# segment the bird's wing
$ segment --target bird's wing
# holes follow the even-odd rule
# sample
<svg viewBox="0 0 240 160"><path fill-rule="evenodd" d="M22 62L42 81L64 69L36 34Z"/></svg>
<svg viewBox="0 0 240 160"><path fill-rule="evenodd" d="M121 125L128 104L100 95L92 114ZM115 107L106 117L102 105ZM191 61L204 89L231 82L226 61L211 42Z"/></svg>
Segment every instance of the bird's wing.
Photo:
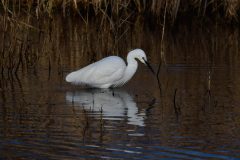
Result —
<svg viewBox="0 0 240 160"><path fill-rule="evenodd" d="M89 65L79 70L72 73L72 75L74 75L73 81L72 82L77 84L82 83L92 85L99 85L109 83L111 83L118 80L123 76L126 66L125 62L120 58L118 57L112 56L103 59L99 61Z"/></svg>

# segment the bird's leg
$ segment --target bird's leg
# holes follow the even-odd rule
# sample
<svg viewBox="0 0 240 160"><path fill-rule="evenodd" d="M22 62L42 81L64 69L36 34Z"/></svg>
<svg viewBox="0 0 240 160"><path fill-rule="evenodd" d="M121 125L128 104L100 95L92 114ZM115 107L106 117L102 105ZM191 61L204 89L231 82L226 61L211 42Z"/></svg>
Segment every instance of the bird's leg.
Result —
<svg viewBox="0 0 240 160"><path fill-rule="evenodd" d="M114 89L112 86L111 88L110 88L112 92L112 96L114 97L115 96Z"/></svg>

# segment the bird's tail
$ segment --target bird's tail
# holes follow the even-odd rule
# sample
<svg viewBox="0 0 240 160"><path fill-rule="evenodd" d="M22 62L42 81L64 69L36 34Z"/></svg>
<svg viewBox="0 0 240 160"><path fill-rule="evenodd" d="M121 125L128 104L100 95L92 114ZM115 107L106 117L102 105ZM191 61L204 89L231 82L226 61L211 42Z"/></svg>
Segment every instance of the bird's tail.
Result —
<svg viewBox="0 0 240 160"><path fill-rule="evenodd" d="M72 73L68 74L65 79L67 82L72 82L76 81L76 75L73 71Z"/></svg>

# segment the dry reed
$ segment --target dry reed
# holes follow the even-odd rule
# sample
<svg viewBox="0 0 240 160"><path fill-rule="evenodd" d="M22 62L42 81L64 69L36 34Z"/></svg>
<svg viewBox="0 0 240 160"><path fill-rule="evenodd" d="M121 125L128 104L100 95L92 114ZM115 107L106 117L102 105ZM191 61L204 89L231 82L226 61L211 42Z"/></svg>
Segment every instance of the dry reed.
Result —
<svg viewBox="0 0 240 160"><path fill-rule="evenodd" d="M107 15L111 18L117 17L121 14L140 13L144 13L153 15L158 17L162 17L164 13L165 8L167 5L167 13L169 20L174 21L178 15L192 13L196 13L197 16L206 16L211 15L225 19L231 20L233 19L237 21L240 9L240 0L210 0L212 1L204 0L191 0L186 2L178 0L159 0L155 1L139 0L47 0L49 1L41 0L1 0L0 5L0 9L4 12L12 16L21 13L30 13L35 16L39 18L43 15L47 15L51 17L55 13L61 11L63 14L65 16L71 13L77 13L82 17L92 15Z"/></svg>
<svg viewBox="0 0 240 160"><path fill-rule="evenodd" d="M77 65L78 61L84 57L86 62L94 61L110 54L127 53L127 50L136 47L141 47L146 50L158 53L153 59L159 60L155 63L161 62L166 63L166 58L172 55L168 52L169 46L168 46L169 36L166 26L171 14L172 18L177 18L178 14L186 11L181 1L140 1L134 0L114 1L82 1L78 0L72 1L36 1L20 1L1 0L0 5L3 14L0 17L1 24L0 29L0 74L7 73L6 75L17 74L19 71L37 68L39 64L43 66L47 66L49 80L54 70L58 70L58 74L63 75L63 64L62 54L66 53L69 60L68 66L72 67ZM194 0L188 5L196 9L198 5L202 7L196 12L200 15L209 14L209 8L215 8L211 11L215 13L222 8L225 12L225 18L231 17L236 20L237 15L233 14L239 12L239 3L236 1L229 1L226 3L221 3L217 1L212 1L206 4L206 1ZM154 25L157 29L156 34L152 35L150 31L148 38L158 44L148 44L152 41L145 42L146 36L143 25L149 25L144 16L135 16L135 11L139 13L151 12L154 16L161 14L161 27ZM53 15L57 11L58 7L65 10L66 17L68 13L76 13L80 15L84 23L79 22L79 16L73 16L63 19L59 16ZM177 9L170 14L169 7ZM158 71L158 77L161 78L160 73L160 65ZM63 46L69 46L69 48L60 48ZM96 18L89 18L94 14ZM83 45L77 45L79 41ZM93 45L92 42L96 42L97 45ZM48 6L49 11L44 7ZM89 10L89 15L85 11ZM93 28L92 23L96 24ZM24 10L26 15L22 14ZM42 17L42 15L51 15ZM77 41L77 44L72 43ZM170 49L174 48L171 45ZM78 64L80 66L85 64ZM194 26L197 28L200 26Z"/></svg>

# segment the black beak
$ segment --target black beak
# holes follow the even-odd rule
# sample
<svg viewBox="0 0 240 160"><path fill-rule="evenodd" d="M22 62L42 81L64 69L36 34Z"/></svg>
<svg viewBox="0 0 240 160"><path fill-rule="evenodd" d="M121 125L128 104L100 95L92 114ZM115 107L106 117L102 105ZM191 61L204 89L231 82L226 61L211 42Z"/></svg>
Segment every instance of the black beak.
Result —
<svg viewBox="0 0 240 160"><path fill-rule="evenodd" d="M154 75L155 75L155 72L149 63L144 59L143 59L148 68L149 68Z"/></svg>

